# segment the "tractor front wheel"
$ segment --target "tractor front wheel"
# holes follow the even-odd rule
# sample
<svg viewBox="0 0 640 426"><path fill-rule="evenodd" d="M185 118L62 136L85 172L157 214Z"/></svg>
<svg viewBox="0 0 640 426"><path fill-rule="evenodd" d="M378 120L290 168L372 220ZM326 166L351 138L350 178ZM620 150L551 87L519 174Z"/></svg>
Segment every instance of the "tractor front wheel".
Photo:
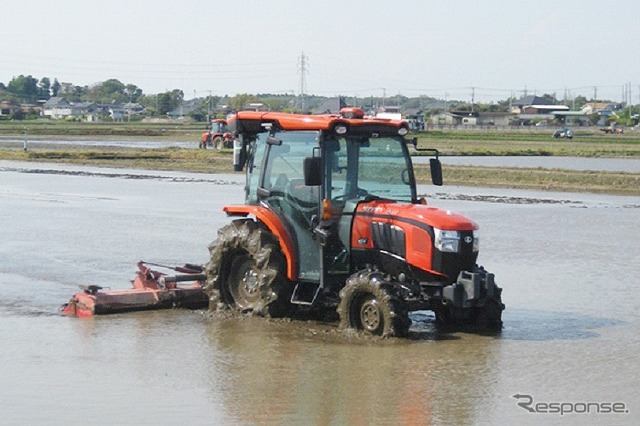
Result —
<svg viewBox="0 0 640 426"><path fill-rule="evenodd" d="M407 335L411 322L404 304L401 300L392 295L391 286L380 272L367 270L359 272L351 276L340 293L340 301L337 311L340 317L340 327L344 329L351 328L363 331L368 334L386 337L402 337Z"/></svg>

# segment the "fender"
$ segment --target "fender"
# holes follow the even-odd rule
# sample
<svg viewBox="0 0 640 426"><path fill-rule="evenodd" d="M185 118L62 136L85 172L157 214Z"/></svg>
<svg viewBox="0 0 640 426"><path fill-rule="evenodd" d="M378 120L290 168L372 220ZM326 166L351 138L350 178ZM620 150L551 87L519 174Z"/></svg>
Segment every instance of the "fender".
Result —
<svg viewBox="0 0 640 426"><path fill-rule="evenodd" d="M222 210L230 216L242 216L253 215L261 222L265 224L270 231L275 235L279 242L282 251L285 257L287 265L287 278L291 281L297 281L297 259L295 255L294 245L291 237L289 233L278 218L276 214L266 208L260 206L246 205L236 205L234 206L225 206Z"/></svg>

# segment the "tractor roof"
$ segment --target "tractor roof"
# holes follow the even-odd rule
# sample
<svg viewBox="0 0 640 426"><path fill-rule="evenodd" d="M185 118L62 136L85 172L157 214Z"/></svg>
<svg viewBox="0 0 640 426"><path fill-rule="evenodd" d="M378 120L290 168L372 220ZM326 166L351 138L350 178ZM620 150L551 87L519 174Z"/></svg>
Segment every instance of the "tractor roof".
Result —
<svg viewBox="0 0 640 426"><path fill-rule="evenodd" d="M353 135L368 135L376 133L382 136L390 136L405 135L409 129L406 121L385 119L364 116L362 110L355 108L343 108L340 115L336 114L310 115L277 112L241 111L228 119L230 131L236 134L244 133L255 134L265 132L275 126L278 130L299 131L333 131L340 135L346 134ZM341 124L344 129L339 129Z"/></svg>

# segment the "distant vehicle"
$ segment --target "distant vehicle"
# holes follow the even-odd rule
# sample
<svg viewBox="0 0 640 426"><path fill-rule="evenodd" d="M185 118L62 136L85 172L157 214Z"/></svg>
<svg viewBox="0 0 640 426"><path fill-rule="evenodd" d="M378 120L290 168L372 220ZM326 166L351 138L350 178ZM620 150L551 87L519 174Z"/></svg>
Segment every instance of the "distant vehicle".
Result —
<svg viewBox="0 0 640 426"><path fill-rule="evenodd" d="M623 134L623 128L616 123L612 123L608 126L599 129L602 131L609 134Z"/></svg>
<svg viewBox="0 0 640 426"><path fill-rule="evenodd" d="M233 139L227 129L227 121L223 119L212 119L210 125L202 135L199 145L200 148L206 149L208 146L218 150L224 148L233 148Z"/></svg>
<svg viewBox="0 0 640 426"><path fill-rule="evenodd" d="M567 138L571 139L573 138L573 134L572 130L567 127L565 127L561 129L557 129L553 134L553 138Z"/></svg>

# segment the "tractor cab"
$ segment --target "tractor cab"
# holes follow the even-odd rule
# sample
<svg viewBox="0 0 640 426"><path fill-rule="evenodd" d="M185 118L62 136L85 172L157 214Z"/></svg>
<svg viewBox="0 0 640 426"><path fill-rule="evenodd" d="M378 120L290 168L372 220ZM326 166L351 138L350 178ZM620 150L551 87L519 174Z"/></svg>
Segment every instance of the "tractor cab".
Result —
<svg viewBox="0 0 640 426"><path fill-rule="evenodd" d="M210 133L215 134L224 134L227 130L227 124L226 120L222 119L212 119L211 122L210 129Z"/></svg>
<svg viewBox="0 0 640 426"><path fill-rule="evenodd" d="M302 129L298 126L290 131L281 124L262 125L264 132L253 134L248 150L251 154L246 161L247 173L246 200L247 205L263 206L275 214L291 238L293 251L292 255L296 260L295 280L298 284L292 300L302 304L313 302L321 288L339 288L356 268L351 255L351 231L357 206L375 201L382 203L417 203L415 178L405 136L406 130L401 122L385 127L378 121L375 128L355 127L359 123L339 122L328 129ZM438 160L433 163L434 176L441 176L440 164ZM352 113L344 113L340 118L347 116L352 120L363 119Z"/></svg>

